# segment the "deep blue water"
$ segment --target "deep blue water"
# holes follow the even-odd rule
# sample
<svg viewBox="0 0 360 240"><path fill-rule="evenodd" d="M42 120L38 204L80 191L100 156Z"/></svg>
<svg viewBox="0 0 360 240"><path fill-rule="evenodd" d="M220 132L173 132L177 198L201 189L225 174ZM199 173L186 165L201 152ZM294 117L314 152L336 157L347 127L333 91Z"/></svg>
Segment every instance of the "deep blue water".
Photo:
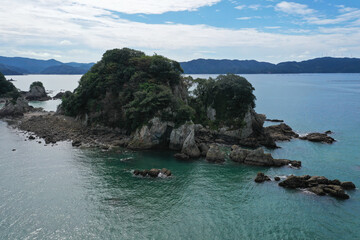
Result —
<svg viewBox="0 0 360 240"><path fill-rule="evenodd" d="M54 146L45 146L34 141L24 141L25 135L0 122L0 239L360 239L360 195L358 190L348 192L351 198L345 201L327 197L321 197L301 191L281 189L275 182L256 184L253 180L258 171L263 171L270 176L294 174L324 175L329 178L351 181L360 187L360 74L299 74L295 75L244 75L256 88L257 112L264 113L270 118L282 119L300 134L315 131L333 130L337 142L332 145L313 143L297 140L279 144L282 148L271 151L274 157L301 160L304 166L299 170L288 168L266 168L241 165L228 161L223 165L208 164L204 159L188 162L182 162L174 159L171 152L148 151L144 152L104 152L96 150L73 148L70 143L64 142ZM174 177L165 179L145 179L133 177L130 171L134 169L167 167L172 170ZM72 90L80 76L62 76L64 86L58 76L46 76L45 87L50 90L67 89ZM15 84L20 88L27 88L38 76L21 76ZM54 110L57 105L53 102L34 103L49 110Z"/></svg>

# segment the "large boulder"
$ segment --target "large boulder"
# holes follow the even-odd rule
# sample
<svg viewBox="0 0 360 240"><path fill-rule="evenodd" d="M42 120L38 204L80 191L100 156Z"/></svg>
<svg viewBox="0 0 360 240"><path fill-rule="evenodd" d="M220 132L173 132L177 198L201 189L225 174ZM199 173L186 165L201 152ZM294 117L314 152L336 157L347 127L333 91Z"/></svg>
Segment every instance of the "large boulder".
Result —
<svg viewBox="0 0 360 240"><path fill-rule="evenodd" d="M10 101L9 100L1 110L0 108L0 117L17 117L25 115L23 114L30 111L34 109L33 107L29 106L27 101L24 98L20 97L15 101L17 102Z"/></svg>
<svg viewBox="0 0 360 240"><path fill-rule="evenodd" d="M299 135L293 131L291 127L284 123L280 123L282 124L269 126L265 128L265 132L269 134L273 140L274 139L276 141L290 141L291 139L299 137Z"/></svg>
<svg viewBox="0 0 360 240"><path fill-rule="evenodd" d="M28 93L26 93L25 98L30 101L45 101L51 99L47 94L44 87L41 85L34 85L32 84Z"/></svg>
<svg viewBox="0 0 360 240"><path fill-rule="evenodd" d="M181 153L188 155L191 158L197 158L201 156L201 153L195 141L195 132L193 128L190 133L185 140L182 147Z"/></svg>
<svg viewBox="0 0 360 240"><path fill-rule="evenodd" d="M220 149L218 145L214 144L212 144L207 152L206 156L206 160L210 162L224 162L225 160L225 155Z"/></svg>
<svg viewBox="0 0 360 240"><path fill-rule="evenodd" d="M267 181L271 181L271 180L268 176L261 172L259 172L254 180L255 182L260 183Z"/></svg>
<svg viewBox="0 0 360 240"><path fill-rule="evenodd" d="M172 129L173 124L169 122L162 122L157 116L149 121L149 123L136 130L132 137L132 138L127 147L131 149L141 149L162 148L167 148L169 140L169 137L170 129Z"/></svg>
<svg viewBox="0 0 360 240"><path fill-rule="evenodd" d="M169 148L173 150L181 150L186 139L194 129L194 125L195 126L192 122L188 122L184 124L177 128L172 130L170 135L170 139Z"/></svg>

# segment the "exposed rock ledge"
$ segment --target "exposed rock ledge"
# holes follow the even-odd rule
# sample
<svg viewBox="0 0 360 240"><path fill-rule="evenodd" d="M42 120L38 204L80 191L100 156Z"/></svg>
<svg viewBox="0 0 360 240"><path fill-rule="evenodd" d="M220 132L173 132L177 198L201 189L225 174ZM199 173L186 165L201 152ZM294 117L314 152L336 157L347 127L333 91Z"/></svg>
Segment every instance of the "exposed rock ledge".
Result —
<svg viewBox="0 0 360 240"><path fill-rule="evenodd" d="M289 141L294 138L298 138L302 140L306 140L314 142L326 143L330 144L336 141L335 139L327 135L332 134L331 130L324 133L310 133L306 135L301 137L296 133L293 131L291 127L284 123L280 123L282 124L265 127L265 133L269 134L272 139L276 141Z"/></svg>

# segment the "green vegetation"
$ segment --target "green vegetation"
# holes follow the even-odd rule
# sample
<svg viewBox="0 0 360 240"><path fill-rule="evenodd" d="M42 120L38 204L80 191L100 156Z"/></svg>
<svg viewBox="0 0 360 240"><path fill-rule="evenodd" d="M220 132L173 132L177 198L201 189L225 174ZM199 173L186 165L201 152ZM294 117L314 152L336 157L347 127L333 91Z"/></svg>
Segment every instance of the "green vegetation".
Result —
<svg viewBox="0 0 360 240"><path fill-rule="evenodd" d="M234 75L222 75L215 79L200 79L194 80L190 77L181 77L183 71L178 62L171 60L159 55L147 56L142 52L126 48L106 51L101 60L97 63L80 79L79 84L73 93L63 97L62 108L66 115L75 116L87 114L90 123L100 123L108 126L126 129L130 132L146 123L153 117L158 117L165 121L172 121L179 125L189 120L202 124L209 123L216 126L228 124L235 126L240 126L244 115L250 106L254 106L255 97L251 92L255 89L244 78ZM216 121L210 121L207 117L206 113L208 106L216 109ZM188 96L188 88L195 83L199 86L192 97Z"/></svg>
<svg viewBox="0 0 360 240"><path fill-rule="evenodd" d="M215 79L211 78L207 79L197 79L192 81L197 84L197 88L194 90L193 95L190 99L190 106L196 110L196 115L194 119L194 123L200 123L204 125L208 125L215 128L222 126L228 126L234 128L240 128L243 124L243 119L246 113L249 109L249 107L255 107L255 97L253 94L254 88L245 78L232 74L225 75L220 75ZM216 119L212 122L208 116L208 110L212 109L216 110Z"/></svg>
<svg viewBox="0 0 360 240"><path fill-rule="evenodd" d="M3 74L1 72L0 74L0 97L6 97L13 98L15 101L20 95L20 94L16 88L11 82L7 81Z"/></svg>
<svg viewBox="0 0 360 240"><path fill-rule="evenodd" d="M185 107L186 96L176 93L177 89L184 88L181 79L182 70L179 63L158 55L151 56L147 56L142 52L126 48L122 49L116 49L107 51L103 56L102 60L93 66L90 71L83 76L80 81L78 87L70 97L64 98L62 106L67 115L75 116L79 114L88 114L91 121L102 123L109 126L125 128L131 131L143 124L147 123L152 117L157 116L165 120L175 121L181 118L187 120L191 118L191 111L184 111ZM178 117L181 112L182 116Z"/></svg>
<svg viewBox="0 0 360 240"><path fill-rule="evenodd" d="M32 88L36 86L40 86L38 87L44 88L43 84L41 83L43 82L37 81L36 81L32 83L29 88L31 91L31 87Z"/></svg>

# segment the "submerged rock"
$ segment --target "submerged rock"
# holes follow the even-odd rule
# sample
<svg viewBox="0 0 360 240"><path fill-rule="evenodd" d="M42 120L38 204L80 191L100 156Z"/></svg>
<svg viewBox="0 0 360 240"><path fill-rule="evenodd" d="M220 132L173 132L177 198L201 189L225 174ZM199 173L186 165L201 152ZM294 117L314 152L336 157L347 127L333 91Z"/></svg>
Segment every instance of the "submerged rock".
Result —
<svg viewBox="0 0 360 240"><path fill-rule="evenodd" d="M262 172L258 172L260 173L257 173L257 175L254 181L258 183L261 183L267 181L271 181L271 179L263 173Z"/></svg>
<svg viewBox="0 0 360 240"><path fill-rule="evenodd" d="M225 155L220 149L218 145L214 144L212 144L209 149L206 155L206 160L210 162L213 162L220 163L225 161Z"/></svg>
<svg viewBox="0 0 360 240"><path fill-rule="evenodd" d="M184 160L188 160L191 158L189 156L183 153L177 153L175 155L174 153L174 157L177 159Z"/></svg>
<svg viewBox="0 0 360 240"><path fill-rule="evenodd" d="M133 174L136 176L140 176L144 177L148 176L153 178L160 177L168 177L172 175L172 172L169 170L165 168L159 169L154 169L156 168L150 170L144 169L146 170L139 170L137 169L133 171Z"/></svg>

